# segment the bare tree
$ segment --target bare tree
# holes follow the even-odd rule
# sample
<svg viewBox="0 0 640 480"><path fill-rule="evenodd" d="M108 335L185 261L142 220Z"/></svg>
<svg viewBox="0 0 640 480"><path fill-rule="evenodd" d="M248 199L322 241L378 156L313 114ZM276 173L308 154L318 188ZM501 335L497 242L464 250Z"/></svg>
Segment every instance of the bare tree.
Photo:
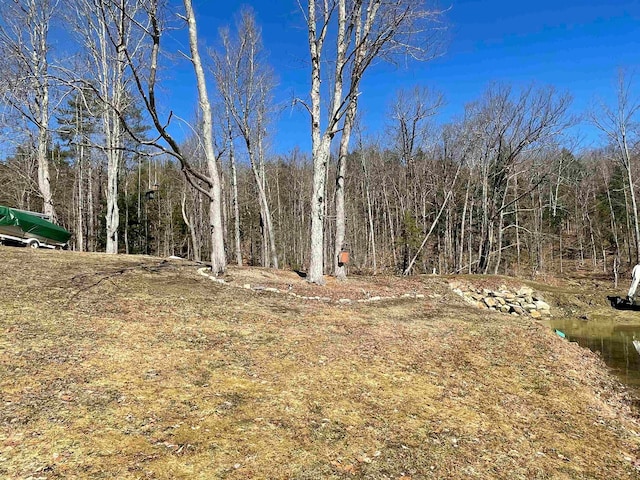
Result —
<svg viewBox="0 0 640 480"><path fill-rule="evenodd" d="M313 189L311 211L311 249L308 281L320 284L324 283L324 257L323 253L326 194L325 187L331 142L340 128L339 124L345 115L347 123L343 128L342 157L344 161L357 106L356 102L360 82L365 72L376 58L391 58L400 54L410 55L416 58L423 56L426 49L431 56L432 42L424 42L425 38L433 35L433 22L442 12L427 8L422 0L384 2L380 0L308 0L306 11L306 17L311 65L311 85L310 89L311 105L306 105L311 117L312 156L314 166ZM328 33L335 39L335 48L331 60L334 66L331 77L326 77L322 64L327 61L327 54L324 50ZM323 93L320 86L324 79L328 89L329 105L324 129L322 125L321 109ZM344 166L339 166L337 175L338 207L342 211L344 203L341 198L344 179ZM335 251L339 251L344 229L344 214L338 212L340 227L336 240Z"/></svg>
<svg viewBox="0 0 640 480"><path fill-rule="evenodd" d="M590 120L604 135L614 148L616 157L626 172L631 200L633 218L635 247L635 263L640 262L640 222L635 191L635 182L633 177L631 160L640 145L640 138L638 128L638 114L640 110L640 102L632 96L632 79L623 71L619 71L616 88L617 102L615 106L611 107L601 102L596 111L590 112Z"/></svg>
<svg viewBox="0 0 640 480"><path fill-rule="evenodd" d="M278 261L271 210L266 193L266 179L264 165L266 128L269 114L273 112L269 104L271 93L274 87L272 72L264 60L260 30L256 24L252 10L244 9L241 14L241 20L238 26L238 39L234 42L228 29L222 29L220 33L222 42L223 52L211 52L214 63L214 74L220 92L224 100L225 108L235 123L243 140L250 162L258 194L263 230L263 265L278 268Z"/></svg>
<svg viewBox="0 0 640 480"><path fill-rule="evenodd" d="M193 67L197 85L200 119L198 132L205 158L206 172L201 171L194 167L169 131L169 125L173 115L166 120L161 119L157 104L156 87L161 44L164 28L159 4L157 0L143 1L144 15L131 22L144 34L144 38L148 43L149 52L142 63L134 55L138 48L138 44L120 46L125 56L125 61L133 77L137 91L158 134L158 138L147 140L141 138L127 125L125 113L116 109L120 118L129 134L143 144L151 145L179 161L182 171L191 185L209 199L209 230L211 241L211 268L213 273L220 274L226 270L226 259L222 215L222 193L221 178L218 166L219 157L223 152L216 148L213 133L213 116L207 90L205 74L199 51L196 19L191 0L183 0L185 13L179 17L187 24L190 50L189 60Z"/></svg>
<svg viewBox="0 0 640 480"><path fill-rule="evenodd" d="M126 63L124 45L130 46L138 43L138 39L131 37L134 32L132 19L136 18L139 5L137 0L115 0L106 2L97 0L75 0L78 35L87 53L89 69L92 73L91 78L81 79L89 84L97 91L102 104L100 112L103 141L98 147L107 158L107 177L105 221L106 227L106 253L118 253L118 235L120 223L120 214L118 204L118 182L123 161L124 139L125 132L119 115L127 111L128 105Z"/></svg>
<svg viewBox="0 0 640 480"><path fill-rule="evenodd" d="M416 87L410 91L400 90L397 94L397 99L391 109L392 129L394 136L395 149L406 168L404 189L408 196L405 207L405 216L410 216L415 220L418 216L418 194L420 190L420 186L417 180L416 156L419 149L424 149L428 130L428 119L436 114L443 103L443 95L423 87ZM408 236L404 234L403 257L403 271L410 271L409 264L416 261L410 262L410 257L416 252L409 252ZM405 230L408 225L404 225Z"/></svg>
<svg viewBox="0 0 640 480"><path fill-rule="evenodd" d="M568 95L558 95L553 88L536 89L529 87L514 98L511 87L495 85L489 89L481 102L471 106L480 143L479 168L482 195L481 211L482 217L477 272L486 274L498 231L501 227L500 220L503 212L514 200L507 201L507 193L517 171L518 161L523 158L523 154L536 148L558 136L571 123L566 114L571 100Z"/></svg>
<svg viewBox="0 0 640 480"><path fill-rule="evenodd" d="M237 165L234 142L235 136L231 115L229 108L225 105L225 111L226 135L228 151L231 180L231 187L232 205L234 221L234 236L236 264L241 267L243 263L242 256L240 230L240 211L238 191L238 184Z"/></svg>
<svg viewBox="0 0 640 480"><path fill-rule="evenodd" d="M35 139L38 170L38 188L43 201L43 213L55 220L56 214L52 193L48 154L51 108L51 76L49 70L49 32L52 20L58 5L58 0L18 0L4 4L0 15L0 53L10 65L10 72L6 71L8 86L5 90L3 100L36 128Z"/></svg>

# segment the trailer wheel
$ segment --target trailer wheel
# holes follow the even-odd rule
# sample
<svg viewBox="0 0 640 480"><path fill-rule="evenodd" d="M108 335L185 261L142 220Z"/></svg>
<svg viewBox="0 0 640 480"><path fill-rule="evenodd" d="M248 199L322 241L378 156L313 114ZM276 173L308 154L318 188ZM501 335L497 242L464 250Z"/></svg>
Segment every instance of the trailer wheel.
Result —
<svg viewBox="0 0 640 480"><path fill-rule="evenodd" d="M39 242L36 240L30 240L28 244L29 247L33 249L38 249L40 246Z"/></svg>

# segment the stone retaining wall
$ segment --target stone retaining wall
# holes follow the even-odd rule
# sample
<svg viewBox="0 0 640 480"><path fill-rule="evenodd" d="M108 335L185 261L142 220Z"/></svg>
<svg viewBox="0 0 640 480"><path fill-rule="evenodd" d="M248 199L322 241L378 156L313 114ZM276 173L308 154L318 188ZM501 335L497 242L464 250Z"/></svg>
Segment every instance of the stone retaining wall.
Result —
<svg viewBox="0 0 640 480"><path fill-rule="evenodd" d="M496 311L507 314L518 315L526 315L535 318L539 318L543 316L551 316L551 309L549 304L545 302L542 296L529 287L523 286L516 290L507 288L502 284L498 289L494 290L486 288L480 288L457 281L453 281L448 284L453 292L460 296L468 303L476 307Z"/></svg>

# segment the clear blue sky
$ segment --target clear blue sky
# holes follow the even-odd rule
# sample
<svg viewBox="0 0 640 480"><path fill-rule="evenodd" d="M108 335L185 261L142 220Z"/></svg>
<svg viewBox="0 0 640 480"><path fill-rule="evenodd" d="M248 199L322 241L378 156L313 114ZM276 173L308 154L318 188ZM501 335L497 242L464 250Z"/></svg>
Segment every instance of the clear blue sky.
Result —
<svg viewBox="0 0 640 480"><path fill-rule="evenodd" d="M478 99L491 81L510 83L517 87L535 83L539 85L550 84L574 96L574 113L581 113L597 98L611 100L618 67L623 67L640 74L640 1L624 0L597 1L579 0L540 0L535 2L495 0L452 0L439 6L450 9L445 15L448 41L443 57L424 63L413 63L400 67L377 63L368 73L362 84L360 102L368 132L374 133L384 128L386 112L398 89L424 85L443 92L447 103L436 120L446 122L462 114L466 103ZM279 81L276 100L285 102L293 96L306 97L308 93L308 54L304 19L295 0L258 0L246 2L194 0L202 44L215 45L219 26L232 23L243 4L252 6L262 30L264 44ZM287 152L298 144L305 152L310 149L308 117L301 109L286 109L279 118L272 143L274 152ZM171 108L189 119L194 104L193 77L187 64L172 73L173 81L167 84ZM582 127L587 143L595 137L587 127ZM636 92L640 89L638 77Z"/></svg>

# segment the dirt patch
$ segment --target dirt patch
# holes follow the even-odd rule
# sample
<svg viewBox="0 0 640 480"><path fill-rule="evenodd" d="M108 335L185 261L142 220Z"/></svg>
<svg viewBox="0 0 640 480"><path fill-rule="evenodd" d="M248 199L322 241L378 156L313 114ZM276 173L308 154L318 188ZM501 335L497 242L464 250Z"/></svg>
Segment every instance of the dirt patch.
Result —
<svg viewBox="0 0 640 480"><path fill-rule="evenodd" d="M225 478L340 479L351 478L394 479L488 478L497 479L630 479L638 477L639 427L623 390L597 355L561 339L537 321L473 309L449 291L446 277L360 277L322 287L310 285L293 272L274 272L258 269L229 269L228 284L257 284L314 296L358 299L368 295L389 296L414 291L425 293L425 298L345 305L301 300L293 296L219 285L198 274L194 265L152 258L80 254L1 248L0 274L4 281L0 345L0 422L0 475L4 478L77 478L162 479Z"/></svg>
<svg viewBox="0 0 640 480"><path fill-rule="evenodd" d="M340 281L330 276L325 276L325 285L320 286L306 281L306 276L303 272L279 271L268 269L248 267L230 267L226 275L222 277L228 285L238 287L249 286L254 289L276 288L282 293L291 293L306 297L318 297L330 300L334 302L344 298L354 301L378 297L382 298L401 297L405 295L441 295L446 293L447 280L442 277L424 275L409 277L390 276L386 275L376 276L348 276L346 280Z"/></svg>

